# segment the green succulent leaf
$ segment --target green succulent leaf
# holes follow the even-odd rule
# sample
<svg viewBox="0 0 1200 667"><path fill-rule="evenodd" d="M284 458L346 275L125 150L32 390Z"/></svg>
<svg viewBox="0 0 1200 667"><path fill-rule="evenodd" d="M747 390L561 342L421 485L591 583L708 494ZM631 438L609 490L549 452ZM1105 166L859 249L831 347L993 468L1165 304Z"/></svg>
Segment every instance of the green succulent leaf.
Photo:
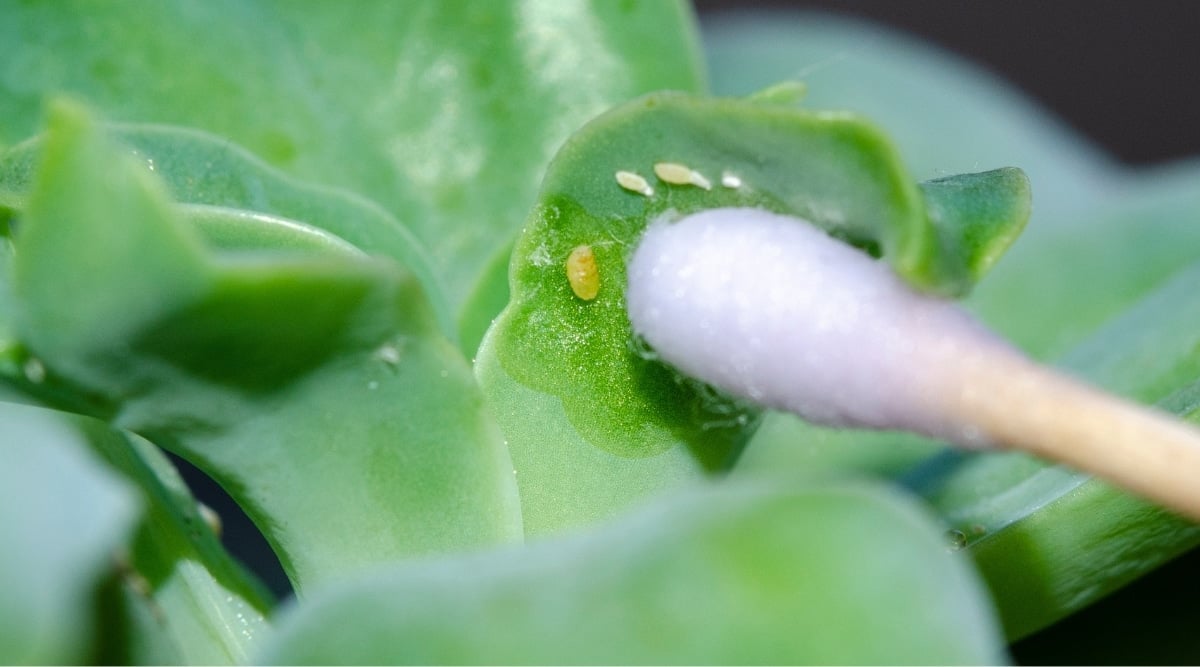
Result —
<svg viewBox="0 0 1200 667"><path fill-rule="evenodd" d="M62 393L98 398L99 406L87 411L182 454L223 485L263 530L299 588L398 557L486 545L518 538L520 521L510 463L463 358L441 334L417 281L391 260L348 251L343 241L250 248L246 244L286 234L309 237L313 231L258 219L274 231L229 238L232 222L186 224L189 208L177 209L153 174L114 146L78 106L56 105L32 190L17 229L14 263L21 340L45 376L10 378L10 383L51 403ZM208 244L201 231L224 238Z"/></svg>
<svg viewBox="0 0 1200 667"><path fill-rule="evenodd" d="M890 492L871 487L822 487L785 491L769 486L723 485L662 499L640 512L597 531L507 551L395 568L324 590L281 616L279 630L261 659L278 664L862 664L964 664L1001 662L1004 656L990 610L967 563L947 552L942 534L916 507Z"/></svg>
<svg viewBox="0 0 1200 667"><path fill-rule="evenodd" d="M1036 356L1053 359L1065 354L1109 320L1115 318L1200 257L1200 164L1189 162L1148 170L1128 178L1111 190L1122 195L1057 220L1054 225L1033 226L970 299L971 308L998 331Z"/></svg>
<svg viewBox="0 0 1200 667"><path fill-rule="evenodd" d="M105 129L141 163L163 181L174 202L197 205L186 217L199 227L206 241L223 249L235 247L286 249L289 241L318 243L323 239L336 247L341 239L368 254L390 258L407 268L420 282L448 337L456 334L452 316L445 303L444 291L427 253L406 228L374 202L344 190L305 183L283 173L228 140L187 128L147 125L112 125ZM22 143L0 159L0 205L19 210L31 187L43 141L37 138ZM308 230L307 236L291 232Z"/></svg>
<svg viewBox="0 0 1200 667"><path fill-rule="evenodd" d="M735 477L749 476L782 479L815 479L847 477L853 478L864 475L894 478L945 449L947 445L917 435L890 431L870 431L830 428L813 425L789 413L771 411L764 415L760 426L751 438L730 474Z"/></svg>
<svg viewBox="0 0 1200 667"><path fill-rule="evenodd" d="M963 555L978 561L1011 639L1055 622L1200 542L1200 528L1096 480L1019 455L946 453L924 438L819 429L780 414L762 414L669 371L631 337L623 306L624 263L646 225L714 206L755 206L803 217L886 261L921 290L963 297L988 273L967 304L1022 347L1102 386L1200 423L1200 233L1195 164L1130 175L990 76L885 30L818 15L778 14L719 21L707 27L714 88L743 95L785 79L741 102L659 93L615 109L568 139L536 193L554 151L596 113L653 90L703 88L690 16L683 1L511 0L471 3L362 1L351 11L335 3L175 0L147 5L73 1L0 5L0 400L45 404L100 420L0 402L0 518L8 531L0 561L0 663L11 662L580 662L996 662L1004 659L998 632ZM268 651L260 653L270 599L230 560L154 442L185 456L222 483L265 532L301 593ZM607 518L648 497L730 469L739 477L788 476L789 492L746 479L673 497L600 530L528 547L396 564L402 558L484 548ZM861 487L795 488L796 480L865 473L897 478L931 503L952 539L894 493ZM575 295L563 263L580 244L594 250L601 289L594 300ZM33 141L45 99L66 91L123 123L101 130L78 106L57 104L47 136ZM679 161L709 177L711 189L656 180L652 164ZM640 172L654 192L649 198L616 185L617 170ZM999 264L1031 213L1029 179L1004 164L1022 164L1038 190L1034 224ZM460 350L479 354L474 377Z"/></svg>
<svg viewBox="0 0 1200 667"><path fill-rule="evenodd" d="M952 176L922 182L921 187L929 219L937 237L944 281L956 285L942 290L957 295L965 295L995 264L1022 232L1031 213L1031 189L1028 177L1018 168L1002 168L993 171Z"/></svg>
<svg viewBox="0 0 1200 667"><path fill-rule="evenodd" d="M487 304L484 312L461 312L491 255L516 232L533 201L541 172L563 139L589 119L615 103L658 89L697 90L701 85L699 58L688 9L681 0L629 3L604 0L464 3L372 1L358 4L352 12L335 3L224 0L216 2L163 2L144 8L113 1L4 5L0 33L7 54L0 67L0 144L21 141L35 132L44 95L65 91L81 97L114 120L188 126L228 138L293 176L347 189L375 200L410 229L430 250L439 281L446 286L447 309L477 326L497 313L504 301Z"/></svg>
<svg viewBox="0 0 1200 667"><path fill-rule="evenodd" d="M100 656L102 661L143 664L169 659L189 664L237 664L247 662L256 643L268 629L265 617L272 607L269 594L231 559L201 515L197 503L171 463L157 447L140 438L115 431L100 422L76 416L73 422L94 451L138 489L146 512L129 545L120 575L117 604L105 608L102 617L105 653ZM145 646L147 639L160 636L161 646Z"/></svg>
<svg viewBox="0 0 1200 667"><path fill-rule="evenodd" d="M902 169L891 145L866 121L844 114L803 111L780 105L668 93L652 95L609 112L574 136L551 164L538 205L515 247L510 268L513 297L481 348L477 370L507 436L522 490L527 532L537 533L611 514L647 492L729 467L754 425L753 413L674 373L633 342L623 300L626 257L648 223L726 205L759 207L803 217L843 238L882 253L901 275L929 290L963 292L1025 223L1029 188L1018 170L1004 170L930 185L938 227L927 214L921 190ZM600 282L600 291L591 301L574 294L563 265L573 249L583 244L593 249ZM710 187L670 184L652 176L655 163L683 163L704 177ZM650 177L652 194L628 191L614 179L621 170ZM526 418L532 408L541 418Z"/></svg>
<svg viewBox="0 0 1200 667"><path fill-rule="evenodd" d="M910 472L909 481L962 537L991 586L1010 638L1019 638L1089 604L1200 542L1200 527L1091 477L1018 454L944 454ZM1065 368L1106 389L1159 407L1200 424L1200 303L1193 296L1200 277L1200 263L1194 264L1091 336L1060 361Z"/></svg>
<svg viewBox="0 0 1200 667"><path fill-rule="evenodd" d="M302 222L246 210L202 205L181 205L177 209L184 221L191 224L208 246L219 252L251 251L294 252L298 254L338 255L353 257L365 257L364 252L340 237Z"/></svg>
<svg viewBox="0 0 1200 667"><path fill-rule="evenodd" d="M89 454L86 440L63 419L44 410L0 402L0 450L3 454L0 477L0 588L0 664L61 664L86 662L99 635L93 616L95 594L103 578L115 572L117 555L134 525L139 512L137 497L131 488Z"/></svg>

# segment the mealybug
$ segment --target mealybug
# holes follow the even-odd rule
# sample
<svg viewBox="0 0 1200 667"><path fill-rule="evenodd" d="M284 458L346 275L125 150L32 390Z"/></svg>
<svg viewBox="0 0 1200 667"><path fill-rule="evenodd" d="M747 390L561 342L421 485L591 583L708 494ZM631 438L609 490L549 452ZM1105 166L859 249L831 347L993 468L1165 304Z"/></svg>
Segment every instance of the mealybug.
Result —
<svg viewBox="0 0 1200 667"><path fill-rule="evenodd" d="M567 259L565 265L567 278L574 294L585 302L595 299L600 288L600 279L593 249L588 245L580 245L573 249Z"/></svg>

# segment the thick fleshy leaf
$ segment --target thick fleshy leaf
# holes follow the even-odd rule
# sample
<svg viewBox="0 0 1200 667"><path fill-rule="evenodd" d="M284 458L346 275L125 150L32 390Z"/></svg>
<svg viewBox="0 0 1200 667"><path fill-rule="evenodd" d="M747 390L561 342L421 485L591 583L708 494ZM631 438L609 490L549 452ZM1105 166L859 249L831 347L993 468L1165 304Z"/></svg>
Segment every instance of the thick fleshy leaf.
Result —
<svg viewBox="0 0 1200 667"><path fill-rule="evenodd" d="M939 228L927 216L921 191L896 161L892 147L871 125L853 116L802 111L759 101L713 100L662 93L630 103L598 118L566 144L547 172L540 203L515 248L510 271L514 298L491 330L479 355L477 372L506 433L522 490L527 533L537 533L609 515L652 491L728 467L752 428L754 415L671 371L633 341L624 307L625 256L649 223L719 206L757 206L806 218L834 234L881 252L905 278L930 289L959 293L990 261L984 247L1001 247L1024 222L1028 192L1024 179L1007 171L973 177L979 194L1012 203L1007 222L995 215L1004 205L969 206L970 197L937 195ZM563 267L569 255L583 244L594 252L601 287L593 300L575 294ZM680 162L706 178L709 186L679 185L652 178L655 163ZM651 192L630 192L613 176L623 170L651 177ZM956 228L980 233L947 244Z"/></svg>
<svg viewBox="0 0 1200 667"><path fill-rule="evenodd" d="M298 221L317 227L369 254L395 259L420 281L448 336L456 335L452 315L445 304L444 291L426 252L407 229L375 203L346 191L305 183L290 177L227 140L191 129L161 126L114 125L107 129L137 160L163 180L174 202L226 209L229 215L245 218L221 224L216 210L193 209L188 220L220 228L200 230L209 242L225 247L227 235L269 234L269 238L253 238L257 247L286 248L286 238L297 238L280 227ZM32 183L41 151L41 139L31 139L14 148L0 160L0 205L19 210Z"/></svg>
<svg viewBox="0 0 1200 667"><path fill-rule="evenodd" d="M746 475L788 479L820 479L828 477L853 477L861 475L896 477L945 449L946 445L920 436L898 432L884 432L838 429L816 426L788 413L771 411L766 414L730 474L739 477Z"/></svg>
<svg viewBox="0 0 1200 667"><path fill-rule="evenodd" d="M281 253L294 252L298 254L337 255L363 258L365 253L342 238L307 224L288 219L240 209L200 205L178 206L182 219L193 226L208 246L219 252L236 251L260 252L264 250Z"/></svg>
<svg viewBox="0 0 1200 667"><path fill-rule="evenodd" d="M532 204L542 170L563 139L590 118L614 104L656 89L698 89L700 67L689 12L680 0L618 4L604 0L499 1L472 3L371 1L349 8L338 3L229 0L203 3L163 2L144 8L121 3L6 4L0 11L0 42L7 46L0 70L0 143L20 141L34 133L44 95L65 90L81 97L115 120L191 126L226 137L295 176L352 190L375 200L410 228L430 250L454 313L474 290L489 257L516 232Z"/></svg>
<svg viewBox="0 0 1200 667"><path fill-rule="evenodd" d="M152 179L130 164L111 166L115 151L103 140L83 110L63 103L50 116L51 139L40 156L44 177L35 183L20 221L12 274L23 338L35 337L38 354L55 359L54 366L85 384L101 381L90 376L94 350L115 348L145 326L172 313L204 294L214 271L204 260L201 239L180 224L159 224L159 220L173 220L169 203ZM119 397L132 388L121 388Z"/></svg>
<svg viewBox="0 0 1200 667"><path fill-rule="evenodd" d="M1200 542L1200 527L1085 475L1018 454L948 454L922 465L910 474L909 483L930 500L971 551L994 592L1009 636L1014 639L1040 628L1096 600ZM1158 406L1200 424L1200 302L1195 297L1195 286L1200 283L1200 265L1196 263L1091 336L1062 360L1064 367L1106 389Z"/></svg>
<svg viewBox="0 0 1200 667"><path fill-rule="evenodd" d="M61 628L34 639L64 642L50 651L71 651L104 664L234 664L246 661L251 648L266 628L265 614L271 607L264 589L229 557L198 512L198 505L163 454L151 444L118 432L95 420L36 407L0 402L0 431L7 424L10 436L21 423L52 424L59 434L91 452L81 454L89 462L95 454L127 483L128 497L145 509L134 531L123 531L112 547L102 555L102 577L79 592L73 627ZM49 532L71 530L61 521L42 527ZM19 642L0 645L0 649L20 650ZM82 516L66 520L88 521L91 515L80 508ZM71 633L88 640L67 640ZM20 622L8 624L20 631ZM23 459L19 456L11 461L18 465ZM14 445L25 442L14 436ZM40 566L41 558L30 556ZM66 470L69 481L74 470Z"/></svg>
<svg viewBox="0 0 1200 667"><path fill-rule="evenodd" d="M0 664L55 664L78 663L88 660L97 631L93 618L95 600L102 578L115 571L118 551L125 544L138 513L136 493L88 454L86 440L63 420L44 410L0 402L0 534L0 647Z"/></svg>
<svg viewBox="0 0 1200 667"><path fill-rule="evenodd" d="M1002 168L986 172L951 176L922 182L921 187L929 218L937 236L942 258L949 265L941 269L947 281L957 280L962 286L952 291L957 295L965 295L994 265L1019 236L1031 214L1031 195L1029 179L1021 169Z"/></svg>
<svg viewBox="0 0 1200 667"><path fill-rule="evenodd" d="M518 537L520 521L510 465L499 436L487 417L465 361L439 333L415 280L391 261L328 248L227 250L206 243L199 226L188 226L150 173L112 147L79 109L60 105L53 116L35 184L17 233L15 262L22 340L45 370L44 377L12 379L26 391L55 403L59 394L99 398L99 407L88 411L185 455L229 490L266 534L298 587L403 556L488 545Z"/></svg>
<svg viewBox="0 0 1200 667"><path fill-rule="evenodd" d="M230 558L199 512L198 505L169 461L155 446L134 436L117 432L94 420L76 417L76 426L86 434L91 447L138 488L147 511L128 549L128 570L122 574L124 615L107 608L103 616L110 652L104 660L144 664L155 660L154 649L166 648L185 664L237 664L247 662L255 644L268 629L265 618L271 607L266 591ZM142 646L146 636L164 636L166 647ZM118 638L124 629L128 636Z"/></svg>
<svg viewBox="0 0 1200 667"><path fill-rule="evenodd" d="M666 499L605 529L509 551L390 569L316 595L284 616L263 660L285 664L956 664L1001 662L1004 658L990 610L966 562L947 552L941 532L909 502L875 488L851 487L782 491L768 486L725 485Z"/></svg>
<svg viewBox="0 0 1200 667"><path fill-rule="evenodd" d="M156 663L229 664L246 661L250 648L265 628L264 615L270 607L260 585L243 572L230 558L199 515L197 505L170 463L155 446L115 431L95 420L33 407L0 403L0 426L25 423L53 424L61 434L97 455L128 483L129 498L139 502L145 511L130 539L121 534L120 543L102 555L106 578L82 591L79 603L87 617L76 619L80 629L97 627L86 648L88 659L104 663L152 664ZM71 531L61 520L43 526L47 532ZM80 516L63 520L88 521L88 507L73 508ZM53 487L49 480L39 479L42 484ZM15 437L13 447L25 442Z"/></svg>
<svg viewBox="0 0 1200 667"><path fill-rule="evenodd" d="M1190 162L1145 171L1124 180L1107 202L1091 202L1085 211L1063 216L1053 225L1045 225L1022 239L973 294L969 305L1001 333L1038 357L1055 358L1066 352L1110 318L1115 317L1190 263L1200 260L1200 164Z"/></svg>
<svg viewBox="0 0 1200 667"><path fill-rule="evenodd" d="M464 349L476 354L482 340L498 314L510 297L509 274L513 244L509 242L502 245L489 260L474 291L467 297L460 322L460 340Z"/></svg>

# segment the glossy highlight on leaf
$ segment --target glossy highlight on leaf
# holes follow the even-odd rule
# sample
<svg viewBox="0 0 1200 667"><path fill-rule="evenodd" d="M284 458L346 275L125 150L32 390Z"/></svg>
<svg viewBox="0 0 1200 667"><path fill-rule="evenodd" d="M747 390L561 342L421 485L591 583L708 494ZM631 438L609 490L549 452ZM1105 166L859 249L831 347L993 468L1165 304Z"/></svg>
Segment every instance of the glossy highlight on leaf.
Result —
<svg viewBox="0 0 1200 667"><path fill-rule="evenodd" d="M245 237L253 228L269 235L271 228L281 233L259 241L277 250L287 233L271 223L274 217L326 232L330 243L336 246L339 239L371 255L392 258L414 274L423 287L447 337L457 334L442 288L428 254L409 230L375 203L347 191L312 185L288 176L242 148L211 134L179 127L112 124L105 128L138 162L164 182L173 201L207 207L190 209L188 219L197 224L209 223L208 240L219 245L225 243L213 227ZM0 159L0 203L20 209L33 179L42 142L40 137L20 143ZM248 219L224 224L214 218L222 210Z"/></svg>

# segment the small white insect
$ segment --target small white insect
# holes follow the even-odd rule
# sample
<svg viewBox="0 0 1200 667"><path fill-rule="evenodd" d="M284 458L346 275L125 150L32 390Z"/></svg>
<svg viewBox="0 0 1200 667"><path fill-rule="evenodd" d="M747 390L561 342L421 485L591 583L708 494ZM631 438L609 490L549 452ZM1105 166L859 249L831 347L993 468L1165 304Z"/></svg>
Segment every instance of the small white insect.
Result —
<svg viewBox="0 0 1200 667"><path fill-rule="evenodd" d="M623 188L629 191L637 193L650 198L654 195L654 191L645 178L634 172L620 170L615 173L615 178L618 184Z"/></svg>
<svg viewBox="0 0 1200 667"><path fill-rule="evenodd" d="M730 171L727 170L722 173L721 184L724 188L735 189L742 187L743 183L740 177Z"/></svg>
<svg viewBox="0 0 1200 667"><path fill-rule="evenodd" d="M711 182L699 172L683 164L668 162L659 162L654 165L654 172L662 181L675 185L692 185L707 190L711 190Z"/></svg>

